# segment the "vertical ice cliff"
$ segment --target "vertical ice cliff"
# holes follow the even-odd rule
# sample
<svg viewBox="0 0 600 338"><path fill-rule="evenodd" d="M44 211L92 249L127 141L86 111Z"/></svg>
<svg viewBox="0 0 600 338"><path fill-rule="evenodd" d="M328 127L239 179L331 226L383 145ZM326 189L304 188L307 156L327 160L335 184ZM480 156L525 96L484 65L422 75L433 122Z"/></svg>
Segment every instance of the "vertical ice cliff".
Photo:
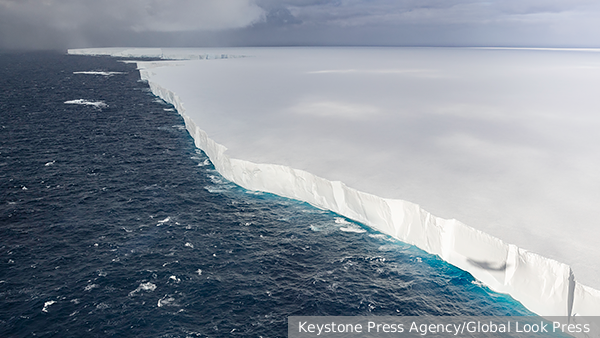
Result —
<svg viewBox="0 0 600 338"><path fill-rule="evenodd" d="M402 241L416 246L432 254L438 255L447 262L467 271L495 291L509 294L535 313L545 316L600 316L600 292L596 290L577 283L569 266L506 243L499 239L470 227L454 219L449 220L436 217L413 203L401 200L383 198L355 190L338 181L329 181L307 172L280 165L260 164L230 158L226 153L226 147L215 142L187 114L183 104L176 94L152 81L151 72L139 63L141 78L147 81L153 93L174 106L184 119L187 129L195 141L196 146L205 151L219 172L227 179L247 189L267 192L307 202L319 208L327 209L367 225Z"/></svg>

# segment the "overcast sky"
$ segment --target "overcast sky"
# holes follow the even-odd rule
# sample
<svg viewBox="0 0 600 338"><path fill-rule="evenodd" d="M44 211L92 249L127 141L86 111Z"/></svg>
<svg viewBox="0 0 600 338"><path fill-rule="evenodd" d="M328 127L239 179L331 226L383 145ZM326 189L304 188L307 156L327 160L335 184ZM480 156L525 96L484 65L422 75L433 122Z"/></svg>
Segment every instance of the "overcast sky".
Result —
<svg viewBox="0 0 600 338"><path fill-rule="evenodd" d="M84 0L0 0L0 48L30 49L125 46L161 46L166 47L276 45L389 45L432 46L523 46L546 47L600 47L600 1L594 0L371 0Z"/></svg>

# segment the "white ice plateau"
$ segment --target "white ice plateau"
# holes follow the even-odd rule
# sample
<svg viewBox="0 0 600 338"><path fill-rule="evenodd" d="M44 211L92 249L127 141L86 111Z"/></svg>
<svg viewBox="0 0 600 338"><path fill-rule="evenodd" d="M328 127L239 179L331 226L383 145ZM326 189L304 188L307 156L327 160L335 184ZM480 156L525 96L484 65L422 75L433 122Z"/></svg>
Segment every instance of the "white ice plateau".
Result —
<svg viewBox="0 0 600 338"><path fill-rule="evenodd" d="M495 291L510 294L533 312L546 316L600 316L600 226L600 159L598 152L600 121L600 50L567 50L438 48L321 48L138 49L126 48L69 50L71 54L163 58L171 61L138 61L138 68L154 94L177 107L198 147L206 152L218 171L226 178L247 189L269 192L333 211L423 249L468 272Z"/></svg>

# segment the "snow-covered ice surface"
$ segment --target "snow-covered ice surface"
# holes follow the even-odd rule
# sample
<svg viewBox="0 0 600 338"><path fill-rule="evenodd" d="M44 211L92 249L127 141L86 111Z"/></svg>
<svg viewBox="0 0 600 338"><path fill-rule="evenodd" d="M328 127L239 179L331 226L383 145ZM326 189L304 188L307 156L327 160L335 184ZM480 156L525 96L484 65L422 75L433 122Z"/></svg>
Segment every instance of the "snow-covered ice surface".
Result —
<svg viewBox="0 0 600 338"><path fill-rule="evenodd" d="M189 132L225 177L249 189L262 190L305 201L355 219L434 254L467 271L497 291L509 293L530 309L542 315L600 315L600 249L597 243L600 236L600 158L595 148L600 144L600 95L600 53L594 50L473 49L430 48L228 48L219 49L93 49L68 51L74 54L101 54L117 56L148 56L181 60L138 62L143 79L148 80L154 93L173 104L184 117Z"/></svg>

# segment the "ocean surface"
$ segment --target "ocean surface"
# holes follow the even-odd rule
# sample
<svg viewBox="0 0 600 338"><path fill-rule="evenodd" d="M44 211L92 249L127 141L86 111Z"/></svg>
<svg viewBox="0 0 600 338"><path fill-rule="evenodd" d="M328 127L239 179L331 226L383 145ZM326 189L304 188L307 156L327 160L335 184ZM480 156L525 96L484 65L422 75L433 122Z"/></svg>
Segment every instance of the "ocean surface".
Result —
<svg viewBox="0 0 600 338"><path fill-rule="evenodd" d="M243 189L221 178L204 153L196 148L177 111L152 95L146 83L140 81L134 65L106 57L71 56L53 52L0 53L0 337L286 337L288 316L421 315L532 315L510 296L492 292L464 272L427 253L330 212L296 201Z"/></svg>

